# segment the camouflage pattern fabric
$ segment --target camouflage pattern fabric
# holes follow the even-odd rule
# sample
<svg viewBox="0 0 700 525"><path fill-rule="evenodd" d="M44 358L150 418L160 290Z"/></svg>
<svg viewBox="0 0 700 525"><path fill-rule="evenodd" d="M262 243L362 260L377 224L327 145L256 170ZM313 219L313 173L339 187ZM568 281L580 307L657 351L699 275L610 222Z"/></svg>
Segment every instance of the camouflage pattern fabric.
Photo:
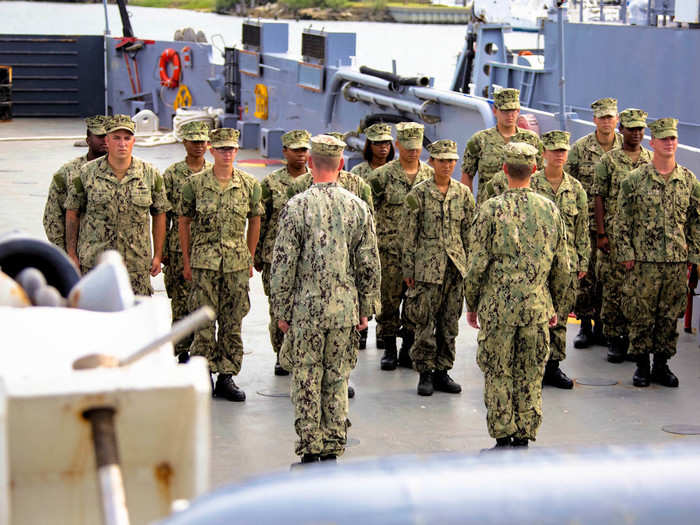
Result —
<svg viewBox="0 0 700 525"><path fill-rule="evenodd" d="M150 292L151 242L149 211L154 216L169 211L171 207L168 201L162 176L152 165L134 157L129 168L120 182L114 174L105 156L85 164L69 186L65 205L66 209L77 210L82 215L78 241L78 255L81 265L89 269L96 265L98 255L107 250L117 250L122 257L132 280L141 287L147 283Z"/></svg>
<svg viewBox="0 0 700 525"><path fill-rule="evenodd" d="M207 358L211 372L237 375L241 369L243 354L243 345L241 337L241 322L250 309L249 294L249 269L226 272L206 269L192 268L192 293L190 297L190 312L204 305L212 306L217 315L217 321L210 323L196 332L189 353ZM214 330L217 323L219 330Z"/></svg>
<svg viewBox="0 0 700 525"><path fill-rule="evenodd" d="M411 189L422 182L434 178L434 170L429 166L421 161L412 184L408 179L398 158L375 170L368 176L367 181L371 187L376 209L375 217L381 261L381 313L377 316L378 328L383 336L397 336L401 323L399 309L405 292L401 264L401 252L403 241L402 223L405 210L405 198Z"/></svg>
<svg viewBox="0 0 700 525"><path fill-rule="evenodd" d="M277 320L274 316L272 302L268 300L270 321L269 319L268 330L270 335L270 339L273 350L277 355L280 352L286 335L278 328ZM270 296L270 287L271 267L271 263L263 263L262 278L264 292L269 299Z"/></svg>
<svg viewBox="0 0 700 525"><path fill-rule="evenodd" d="M67 196L68 186L73 177L79 173L80 168L88 162L87 155L76 158L64 164L53 176L49 187L48 196L45 207L43 217L43 224L47 238L50 242L65 251L65 223L66 221L64 204Z"/></svg>
<svg viewBox="0 0 700 525"><path fill-rule="evenodd" d="M365 180L356 174L342 170L339 173L337 182L339 186L345 189L364 201L369 206L371 214L374 214L374 206L371 189ZM311 173L308 173L297 178L289 187L287 191L288 198L303 192L312 186L313 180Z"/></svg>
<svg viewBox="0 0 700 525"><path fill-rule="evenodd" d="M379 261L372 215L366 204L335 183L319 183L291 199L280 214L279 229L273 254L270 288L274 319L306 324L325 329L343 328L357 325L360 317L369 317L375 312L378 300L377 293L379 286Z"/></svg>
<svg viewBox="0 0 700 525"><path fill-rule="evenodd" d="M633 170L652 161L653 153L642 147L639 157L635 163L622 149L615 149L604 154L596 168L592 194L602 197L605 206L604 225L608 238L610 249L609 255L598 251L597 258L596 272L602 283L602 298L601 315L604 325L604 333L606 337L619 337L627 335L627 322L624 316L622 302L622 286L626 276L626 271L616 260L616 249L613 232L618 211L617 201L622 180Z"/></svg>
<svg viewBox="0 0 700 525"><path fill-rule="evenodd" d="M541 420L541 386L545 365L549 357L549 331L546 322L560 309L571 289L571 275L566 244L566 228L555 203L527 188L507 190L504 194L488 200L479 210L470 229L470 254L465 282L465 296L469 312L477 312L481 329L478 336L477 362L485 375L485 399L489 432L494 438L513 436L534 439Z"/></svg>
<svg viewBox="0 0 700 525"><path fill-rule="evenodd" d="M543 168L543 161L542 157L543 145L537 134L529 130L517 128L516 132L507 142L494 126L488 129L479 131L472 136L467 143L463 155L461 168L462 172L474 176L478 171L479 175L477 193L477 208L487 199L487 195L481 191L488 183L495 174L502 170L504 159L504 146L509 143L527 143L538 149L537 164L538 169Z"/></svg>
<svg viewBox="0 0 700 525"><path fill-rule="evenodd" d="M191 218L191 267L195 268L221 271L225 273L248 269L252 264L252 258L247 246L245 230L247 218L264 215L264 210L261 200L261 188L259 182L244 171L234 168L231 179L225 187L221 186L214 176L212 167L190 177L183 187L179 214Z"/></svg>
<svg viewBox="0 0 700 525"><path fill-rule="evenodd" d="M579 280L576 272L572 272L570 276L571 285L564 295L558 310L557 311L557 324L553 327L549 328L550 336L550 359L557 361L563 361L566 357L566 343L567 327L569 315L571 313L575 303ZM585 237L588 238L588 233Z"/></svg>
<svg viewBox="0 0 700 525"><path fill-rule="evenodd" d="M295 453L300 456L304 454L343 455L347 441L348 413L348 378L357 361L357 348L359 344L359 334L354 327L349 327L320 330L315 327L293 324L290 329L293 343L291 345L292 376L290 385L291 397L294 408L294 425L298 438L295 447Z"/></svg>
<svg viewBox="0 0 700 525"><path fill-rule="evenodd" d="M413 362L414 369L420 372L435 370L450 370L453 366L456 354L455 341L459 331L458 325L463 303L463 274L449 259L440 283L416 282L414 288L407 290L404 306L404 314L414 328L415 339L410 351L410 356Z"/></svg>
<svg viewBox="0 0 700 525"><path fill-rule="evenodd" d="M363 163L358 164L351 169L350 172L361 177L366 180L368 176L373 170L370 164L366 161L362 162Z"/></svg>
<svg viewBox="0 0 700 525"><path fill-rule="evenodd" d="M187 316L191 311L189 308L189 300L192 288L191 281L185 280L183 275L184 267L183 256L181 251L170 251L168 255L168 262L163 271L164 281L167 294L171 301L171 314L173 323ZM174 353L177 355L188 350L193 339L192 334L174 344Z"/></svg>
<svg viewBox="0 0 700 525"><path fill-rule="evenodd" d="M501 194L505 192L508 188L508 181L504 171L502 170L493 175L493 176L483 189L485 193L484 200L488 200L488 199Z"/></svg>
<svg viewBox="0 0 700 525"><path fill-rule="evenodd" d="M501 438L510 436L534 440L542 419L542 383L546 363L549 358L549 331L546 323L536 323L518 326L507 324L502 325L490 319L486 321L480 320L481 326L478 337L477 364L484 374L484 399L487 410L487 426L490 437Z"/></svg>

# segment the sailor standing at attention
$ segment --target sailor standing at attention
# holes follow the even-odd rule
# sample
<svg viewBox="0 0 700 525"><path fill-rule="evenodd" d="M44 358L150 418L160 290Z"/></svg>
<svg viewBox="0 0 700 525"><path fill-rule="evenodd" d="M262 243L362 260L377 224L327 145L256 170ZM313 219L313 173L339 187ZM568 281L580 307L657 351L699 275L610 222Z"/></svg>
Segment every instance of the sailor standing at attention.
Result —
<svg viewBox="0 0 700 525"><path fill-rule="evenodd" d="M616 260L616 247L613 241L615 224L618 212L617 202L621 183L632 170L651 162L653 155L651 151L641 146L646 126L647 113L639 109L626 109L620 113L619 129L623 137L622 147L614 149L604 154L597 165L592 192L595 196L595 212L597 231L597 246L600 251L597 255L597 274L602 282L602 299L601 316L604 327L604 334L608 341L608 361L614 363L623 362L629 345L627 322L624 316L622 304L622 288L627 273Z"/></svg>
<svg viewBox="0 0 700 525"><path fill-rule="evenodd" d="M80 168L88 162L103 156L107 153L105 138L106 133L105 124L107 117L98 115L85 119L87 131L86 142L88 146L87 154L76 158L63 165L53 176L49 187L48 196L43 215L43 224L48 240L55 245L65 251L66 247L65 238L65 201L68 189L68 185L79 172Z"/></svg>
<svg viewBox="0 0 700 525"><path fill-rule="evenodd" d="M128 115L114 115L105 123L107 155L84 165L70 183L66 200L66 248L68 254L84 274L95 266L99 255L106 250L116 250L122 257L126 266L134 292L138 295L152 295L150 277L160 274L165 234L166 212L172 209L168 201L162 176L153 166L133 156L135 124ZM151 254L151 237L148 232L152 222L153 254Z"/></svg>
<svg viewBox="0 0 700 525"><path fill-rule="evenodd" d="M465 281L465 296L468 310L466 319L471 327L479 329L477 362L485 377L484 395L489 433L496 440L496 448L513 446L524 447L535 438L542 416L542 381L549 354L549 328L557 325L557 314L570 286L570 271L566 242L566 228L555 203L529 188L530 176L535 170L538 150L529 144L511 143L504 149L505 159L504 170L508 178L509 188L503 194L487 200L478 210L470 230L470 252Z"/></svg>
<svg viewBox="0 0 700 525"><path fill-rule="evenodd" d="M164 262L164 280L167 293L171 300L172 323L176 322L184 317L190 312L188 302L191 289L191 282L184 279L182 253L180 246L177 209L181 198L182 187L191 175L211 167L211 163L204 158L208 146L209 130L207 123L198 121L184 123L180 129L186 156L184 160L174 163L165 170L163 177L167 195L170 202L174 209L168 212L166 216L166 241L164 250L167 256ZM177 342L174 346L174 350L179 362L183 363L189 361L189 348L193 339L191 335Z"/></svg>
<svg viewBox="0 0 700 525"><path fill-rule="evenodd" d="M629 323L630 353L636 357L637 367L633 377L633 385L645 388L652 382L669 387L677 387L679 382L666 363L676 353L677 333L677 320L685 310L687 287L686 280L687 264L700 264L700 183L691 171L675 162L675 154L678 144L677 119L664 117L649 124L652 137L650 144L654 153L652 162L635 169L623 180L618 198L618 214L613 237L617 252L616 259L628 270L623 285L625 315ZM654 353L653 367L650 371L649 354Z"/></svg>
<svg viewBox="0 0 700 525"><path fill-rule="evenodd" d="M191 176L183 186L179 214L179 231L183 260L183 275L186 280L192 280L192 292L190 298L191 312L204 305L210 305L217 313L218 331L213 321L196 332L189 350L190 354L207 357L211 373L218 373L213 395L232 401L245 401L245 392L237 386L232 377L240 372L243 355L243 345L241 337L241 322L250 309L249 293L249 280L252 275L252 265L260 230L260 217L265 213L261 201L261 186L255 178L233 166L238 149L239 131L228 128L219 128L210 133L210 151L215 160L212 167Z"/></svg>
<svg viewBox="0 0 700 525"><path fill-rule="evenodd" d="M404 305L404 315L415 327L415 339L410 354L413 366L420 374L417 393L424 396L432 395L434 390L450 393L460 393L462 387L447 374L454 364L456 355L455 340L458 334L458 322L461 315L463 302L463 279L466 272L469 230L475 209L474 199L467 187L451 177L459 156L456 143L450 140L439 140L429 145L430 163L434 170L434 178L416 185L406 196L406 212L404 216L402 263L404 281L408 288Z"/></svg>
<svg viewBox="0 0 700 525"><path fill-rule="evenodd" d="M616 132L618 117L617 100L613 98L603 98L591 103L596 130L576 141L571 148L564 170L581 183L588 196L591 255L586 275L580 282L574 312L581 322L579 334L574 339L574 348L586 348L594 344L604 345L603 324L600 317L602 298L602 286L596 274L597 248L597 236L594 212L594 196L592 190L596 166L605 152L622 147L622 136Z"/></svg>
<svg viewBox="0 0 700 525"><path fill-rule="evenodd" d="M397 137L396 146L399 152L399 159L394 160L371 172L367 177L367 181L371 186L376 209L375 217L381 261L381 312L377 317L378 328L384 343L384 354L381 360L381 370L394 370L398 366L412 368L409 352L414 338L414 328L404 317L401 352L397 359L396 339L401 325L400 308L406 289L402 274L401 253L403 238L401 226L405 209L405 198L409 191L419 183L433 178L434 174L432 167L420 161L423 141L423 125L411 122L404 122L396 125Z"/></svg>
<svg viewBox="0 0 700 525"><path fill-rule="evenodd" d="M260 236L255 254L255 269L262 273L262 278L264 293L270 298L270 281L272 254L278 229L279 214L289 197L288 193L289 189L298 178L308 173L307 163L309 154L309 145L310 133L305 130L300 129L289 131L282 136L283 154L286 161L286 166L274 171L264 178L261 183L262 201L265 213L261 218ZM277 321L273 315L271 301L269 305L270 322L268 326L272 348L276 355L276 362L274 368L274 374L278 376L285 376L289 374L279 362L279 352L284 339L284 335L277 325Z"/></svg>
<svg viewBox="0 0 700 525"><path fill-rule="evenodd" d="M279 229L272 258L271 297L274 313L281 330L286 333L291 332L291 345L283 344L281 361L292 365L291 397L295 412L294 424L298 439L295 450L302 463L333 461L344 452L347 440L348 406L347 379L357 360L358 331L366 327L368 318L376 311L380 274L379 257L371 213L366 203L339 186L336 182L341 165L344 143L327 135L312 137L310 166L314 183L310 189L290 199L280 214Z"/></svg>
<svg viewBox="0 0 700 525"><path fill-rule="evenodd" d="M493 110L497 123L495 127L479 131L472 136L468 141L463 154L462 165L462 181L474 194L473 181L477 172L479 176L477 196L477 207L489 197L484 190L493 176L501 170L503 165L503 153L505 145L511 142L526 143L530 144L538 150L537 161L537 167L542 168L542 143L535 132L517 127L517 122L520 112L520 93L518 89L507 88L494 93L494 99Z"/></svg>

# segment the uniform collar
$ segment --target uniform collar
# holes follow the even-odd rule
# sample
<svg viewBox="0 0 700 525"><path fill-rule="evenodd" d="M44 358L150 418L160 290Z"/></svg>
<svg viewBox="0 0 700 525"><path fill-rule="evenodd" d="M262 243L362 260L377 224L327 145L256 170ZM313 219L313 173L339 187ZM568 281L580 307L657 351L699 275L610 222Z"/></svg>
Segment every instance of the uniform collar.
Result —
<svg viewBox="0 0 700 525"><path fill-rule="evenodd" d="M208 171L207 175L204 179L206 187L218 191L226 191L233 188L239 188L241 185L240 176L234 167L233 170L232 177L226 186L222 186L216 178L213 169L213 165Z"/></svg>

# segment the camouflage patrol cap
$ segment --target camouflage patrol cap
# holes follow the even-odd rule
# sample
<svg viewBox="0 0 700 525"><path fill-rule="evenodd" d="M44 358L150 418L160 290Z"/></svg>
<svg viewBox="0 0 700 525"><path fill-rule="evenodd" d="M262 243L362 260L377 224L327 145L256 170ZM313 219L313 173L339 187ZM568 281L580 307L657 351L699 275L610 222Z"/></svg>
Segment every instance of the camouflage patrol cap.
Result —
<svg viewBox="0 0 700 525"><path fill-rule="evenodd" d="M344 138L344 134L340 132L329 132L325 134L334 138L343 143L344 148L347 144L345 142Z"/></svg>
<svg viewBox="0 0 700 525"><path fill-rule="evenodd" d="M117 114L107 119L105 125L105 129L107 133L111 133L120 130L125 130L131 132L133 135L135 132L135 124L129 115Z"/></svg>
<svg viewBox="0 0 700 525"><path fill-rule="evenodd" d="M508 143L504 148L504 162L509 165L514 165L535 166L538 150L530 144L519 142Z"/></svg>
<svg viewBox="0 0 700 525"><path fill-rule="evenodd" d="M669 137L678 137L677 124L678 126L678 120L674 118L662 118L648 124L648 126L652 134L652 138L661 139Z"/></svg>
<svg viewBox="0 0 700 525"><path fill-rule="evenodd" d="M457 160L459 157L457 151L457 144L453 140L443 139L434 142L427 146L427 149L433 159L446 159Z"/></svg>
<svg viewBox="0 0 700 525"><path fill-rule="evenodd" d="M618 111L617 104L617 99L613 98L602 98L597 100L591 104L591 108L593 109L594 117L601 118L599 117L611 116L613 117L617 115Z"/></svg>
<svg viewBox="0 0 700 525"><path fill-rule="evenodd" d="M413 122L401 122L396 125L397 139L402 146L407 149L422 149L422 145L424 129L424 125Z"/></svg>
<svg viewBox="0 0 700 525"><path fill-rule="evenodd" d="M230 128L221 128L210 131L209 138L212 148L220 148L229 147L238 148L239 146L238 140L240 135L240 131Z"/></svg>
<svg viewBox="0 0 700 525"><path fill-rule="evenodd" d="M569 150L570 133L565 131L558 130L554 130L541 135L541 139L545 150Z"/></svg>
<svg viewBox="0 0 700 525"><path fill-rule="evenodd" d="M393 140L391 133L391 125L384 123L377 123L365 128L364 132L367 139L374 142L389 141Z"/></svg>
<svg viewBox="0 0 700 525"><path fill-rule="evenodd" d="M180 132L183 139L191 141L209 141L209 125L203 121L193 121L183 124L180 128Z"/></svg>
<svg viewBox="0 0 700 525"><path fill-rule="evenodd" d="M329 134L320 134L322 135L317 135L311 138L311 151L312 155L316 155L335 158L339 158L342 154L345 147L345 143Z"/></svg>
<svg viewBox="0 0 700 525"><path fill-rule="evenodd" d="M497 109L502 110L507 110L520 109L520 92L518 89L510 88L506 88L494 93L494 104Z"/></svg>
<svg viewBox="0 0 700 525"><path fill-rule="evenodd" d="M626 109L620 113L620 121L622 125L627 128L637 128L641 127L644 128L647 126L646 119L648 114L642 110L638 109L630 108Z"/></svg>
<svg viewBox="0 0 700 525"><path fill-rule="evenodd" d="M109 117L101 115L97 115L85 118L86 127L89 132L94 135L106 135L107 131L106 132L105 126L106 122Z"/></svg>
<svg viewBox="0 0 700 525"><path fill-rule="evenodd" d="M286 133L282 137L282 142L283 146L290 149L294 149L309 148L309 141L312 135L306 130L299 129L295 130L292 130Z"/></svg>

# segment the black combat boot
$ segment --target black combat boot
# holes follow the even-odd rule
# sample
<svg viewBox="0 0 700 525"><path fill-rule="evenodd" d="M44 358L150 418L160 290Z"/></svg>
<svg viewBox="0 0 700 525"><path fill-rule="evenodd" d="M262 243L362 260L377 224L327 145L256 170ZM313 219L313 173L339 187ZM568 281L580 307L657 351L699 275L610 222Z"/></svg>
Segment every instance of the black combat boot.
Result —
<svg viewBox="0 0 700 525"><path fill-rule="evenodd" d="M613 336L608 339L608 347L607 360L612 363L622 363L625 359L626 349L625 344L624 337L620 336Z"/></svg>
<svg viewBox="0 0 700 525"><path fill-rule="evenodd" d="M311 463L315 463L319 461L320 459L320 455L318 454L304 454L301 458L301 462L302 464Z"/></svg>
<svg viewBox="0 0 700 525"><path fill-rule="evenodd" d="M366 349L367 338L368 332L368 328L365 328L359 332L360 336L359 345L359 350L363 350Z"/></svg>
<svg viewBox="0 0 700 525"><path fill-rule="evenodd" d="M417 394L423 396L430 396L434 393L433 376L433 371L425 371L420 373L419 378L419 382L417 388Z"/></svg>
<svg viewBox="0 0 700 525"><path fill-rule="evenodd" d="M651 381L666 387L678 387L679 383L678 379L669 368L667 363L668 359L657 354L658 355L654 355L653 365L651 373Z"/></svg>
<svg viewBox="0 0 700 525"><path fill-rule="evenodd" d="M383 356L381 360L380 366L381 370L385 370L389 371L397 369L397 359L396 336L384 336L383 339L385 347Z"/></svg>
<svg viewBox="0 0 700 525"><path fill-rule="evenodd" d="M607 339L604 335L603 330L603 322L600 317L596 317L593 321L593 339L592 343L598 345L603 346L607 346Z"/></svg>
<svg viewBox="0 0 700 525"><path fill-rule="evenodd" d="M543 379L543 384L562 389L573 389L573 381L559 368L559 361L551 359L547 362Z"/></svg>
<svg viewBox="0 0 700 525"><path fill-rule="evenodd" d="M377 332L375 341L376 343L376 348L379 349L384 349L385 347L383 336L378 333Z"/></svg>
<svg viewBox="0 0 700 525"><path fill-rule="evenodd" d="M650 372L650 366L649 355L646 353L637 356L637 367L634 374L633 379L633 385L637 387L645 387L649 386L651 373Z"/></svg>
<svg viewBox="0 0 700 525"><path fill-rule="evenodd" d="M496 438L496 443L493 447L485 449L481 449L480 453L487 453L495 451L500 451L511 447L511 437L502 437L500 438Z"/></svg>
<svg viewBox="0 0 700 525"><path fill-rule="evenodd" d="M337 455L335 454L328 454L326 455L321 455L320 457L320 461L322 462L335 463L337 462Z"/></svg>
<svg viewBox="0 0 700 525"><path fill-rule="evenodd" d="M190 356L189 351L186 350L178 354L177 359L178 357L178 363L180 364L184 364L189 362Z"/></svg>
<svg viewBox="0 0 700 525"><path fill-rule="evenodd" d="M274 368L274 375L279 376L288 376L290 372L283 368L279 361L279 356L280 355L276 354L276 362Z"/></svg>
<svg viewBox="0 0 700 525"><path fill-rule="evenodd" d="M214 396L226 399L230 401L240 402L245 401L246 397L245 392L236 385L231 374L225 374L219 373L217 378L216 385L214 389Z"/></svg>
<svg viewBox="0 0 700 525"><path fill-rule="evenodd" d="M574 340L574 347L578 349L582 349L587 348L592 344L593 337L591 321L591 318L581 318L580 330Z"/></svg>
<svg viewBox="0 0 700 525"><path fill-rule="evenodd" d="M462 390L461 386L452 379L448 374L447 370L436 370L434 374L433 381L433 386L435 390L443 392L456 394L461 392Z"/></svg>
<svg viewBox="0 0 700 525"><path fill-rule="evenodd" d="M412 347L415 339L414 332L409 330L405 329L403 333L402 342L399 354L398 361L398 366L401 367L412 369L412 361L410 357L410 350Z"/></svg>
<svg viewBox="0 0 700 525"><path fill-rule="evenodd" d="M355 397L355 390L353 386L352 385L348 385L348 398L351 399Z"/></svg>
<svg viewBox="0 0 700 525"><path fill-rule="evenodd" d="M528 448L528 443L529 442L528 438L521 438L513 437L512 439L511 446L515 448L518 447Z"/></svg>

